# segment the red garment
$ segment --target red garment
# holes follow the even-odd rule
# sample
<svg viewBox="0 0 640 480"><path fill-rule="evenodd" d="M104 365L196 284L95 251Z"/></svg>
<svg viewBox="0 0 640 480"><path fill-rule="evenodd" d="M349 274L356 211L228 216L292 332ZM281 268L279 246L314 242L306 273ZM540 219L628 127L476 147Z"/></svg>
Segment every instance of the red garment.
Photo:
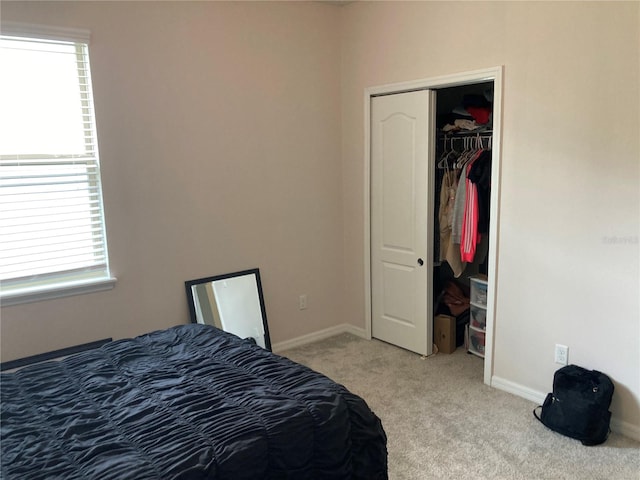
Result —
<svg viewBox="0 0 640 480"><path fill-rule="evenodd" d="M468 174L477 158L479 158L481 152L467 165L467 178L465 179L466 193L465 204L461 234L461 241L460 245L461 259L464 262L471 263L474 259L477 245L480 241L480 236L478 232L478 222L479 212L477 188L475 184L468 179Z"/></svg>
<svg viewBox="0 0 640 480"><path fill-rule="evenodd" d="M473 117L477 124L483 125L488 123L491 113L491 108L487 107L474 107L470 106L466 108L467 112Z"/></svg>
<svg viewBox="0 0 640 480"><path fill-rule="evenodd" d="M465 207L463 225L460 248L462 261L470 263L474 260L476 248L478 241L477 222L478 214L477 191L475 185L467 179L466 182L467 189L466 194L467 203Z"/></svg>

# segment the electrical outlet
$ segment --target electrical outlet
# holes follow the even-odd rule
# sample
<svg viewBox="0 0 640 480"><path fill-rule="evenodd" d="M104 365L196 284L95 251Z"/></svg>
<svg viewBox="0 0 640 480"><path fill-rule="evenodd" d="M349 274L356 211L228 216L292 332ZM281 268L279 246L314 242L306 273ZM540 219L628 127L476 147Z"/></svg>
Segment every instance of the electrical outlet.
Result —
<svg viewBox="0 0 640 480"><path fill-rule="evenodd" d="M567 365L568 363L568 346L563 345L559 344L555 344L555 363L562 365Z"/></svg>
<svg viewBox="0 0 640 480"><path fill-rule="evenodd" d="M307 294L301 294L299 297L299 310L302 310L307 309Z"/></svg>

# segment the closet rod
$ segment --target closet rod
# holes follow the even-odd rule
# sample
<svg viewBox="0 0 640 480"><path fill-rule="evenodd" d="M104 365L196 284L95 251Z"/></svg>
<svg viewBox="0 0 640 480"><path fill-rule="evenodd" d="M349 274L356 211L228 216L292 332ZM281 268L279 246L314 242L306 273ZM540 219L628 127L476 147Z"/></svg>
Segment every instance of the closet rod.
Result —
<svg viewBox="0 0 640 480"><path fill-rule="evenodd" d="M492 134L488 134L484 135L480 134L479 135L459 136L442 136L438 137L438 140L449 144L453 141L463 141L470 142L468 141L478 140L482 141L487 140L492 140Z"/></svg>
<svg viewBox="0 0 640 480"><path fill-rule="evenodd" d="M465 141L464 147L467 148L475 146L480 146L481 148L491 150L492 142L492 133L486 131L483 133L477 132L464 135L439 135L437 140L441 141L445 151L454 148L454 143L458 143L460 140ZM486 147L484 146L486 141Z"/></svg>
<svg viewBox="0 0 640 480"><path fill-rule="evenodd" d="M438 136L441 138L471 138L479 136L492 136L492 130L485 130L479 131L467 130L469 131L445 132L439 132Z"/></svg>

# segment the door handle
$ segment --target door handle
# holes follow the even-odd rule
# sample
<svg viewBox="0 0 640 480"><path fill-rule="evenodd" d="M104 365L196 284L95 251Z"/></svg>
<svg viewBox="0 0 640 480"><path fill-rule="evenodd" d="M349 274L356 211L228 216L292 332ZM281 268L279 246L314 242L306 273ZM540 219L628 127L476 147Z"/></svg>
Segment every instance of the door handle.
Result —
<svg viewBox="0 0 640 480"><path fill-rule="evenodd" d="M424 262L422 258L418 258L417 262L419 266L423 266Z"/></svg>

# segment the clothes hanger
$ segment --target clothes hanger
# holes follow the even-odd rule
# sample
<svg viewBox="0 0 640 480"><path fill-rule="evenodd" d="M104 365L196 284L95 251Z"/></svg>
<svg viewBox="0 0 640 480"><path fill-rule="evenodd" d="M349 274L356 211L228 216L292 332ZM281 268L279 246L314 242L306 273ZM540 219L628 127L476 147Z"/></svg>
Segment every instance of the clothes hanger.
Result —
<svg viewBox="0 0 640 480"><path fill-rule="evenodd" d="M437 164L437 168L442 169L448 168L447 162L447 158L449 153L447 150L447 140L446 135L443 140L443 151Z"/></svg>
<svg viewBox="0 0 640 480"><path fill-rule="evenodd" d="M447 139L445 136L444 143L444 151L439 162L437 166L439 168L448 170L450 169L449 164L449 160L450 162L452 156L455 157L460 154L454 149L453 138L454 137L450 137L450 148L447 152Z"/></svg>
<svg viewBox="0 0 640 480"><path fill-rule="evenodd" d="M460 169L464 167L472 155L474 150L471 140L467 136L463 139L464 141L464 150L462 154L458 159L455 167Z"/></svg>

